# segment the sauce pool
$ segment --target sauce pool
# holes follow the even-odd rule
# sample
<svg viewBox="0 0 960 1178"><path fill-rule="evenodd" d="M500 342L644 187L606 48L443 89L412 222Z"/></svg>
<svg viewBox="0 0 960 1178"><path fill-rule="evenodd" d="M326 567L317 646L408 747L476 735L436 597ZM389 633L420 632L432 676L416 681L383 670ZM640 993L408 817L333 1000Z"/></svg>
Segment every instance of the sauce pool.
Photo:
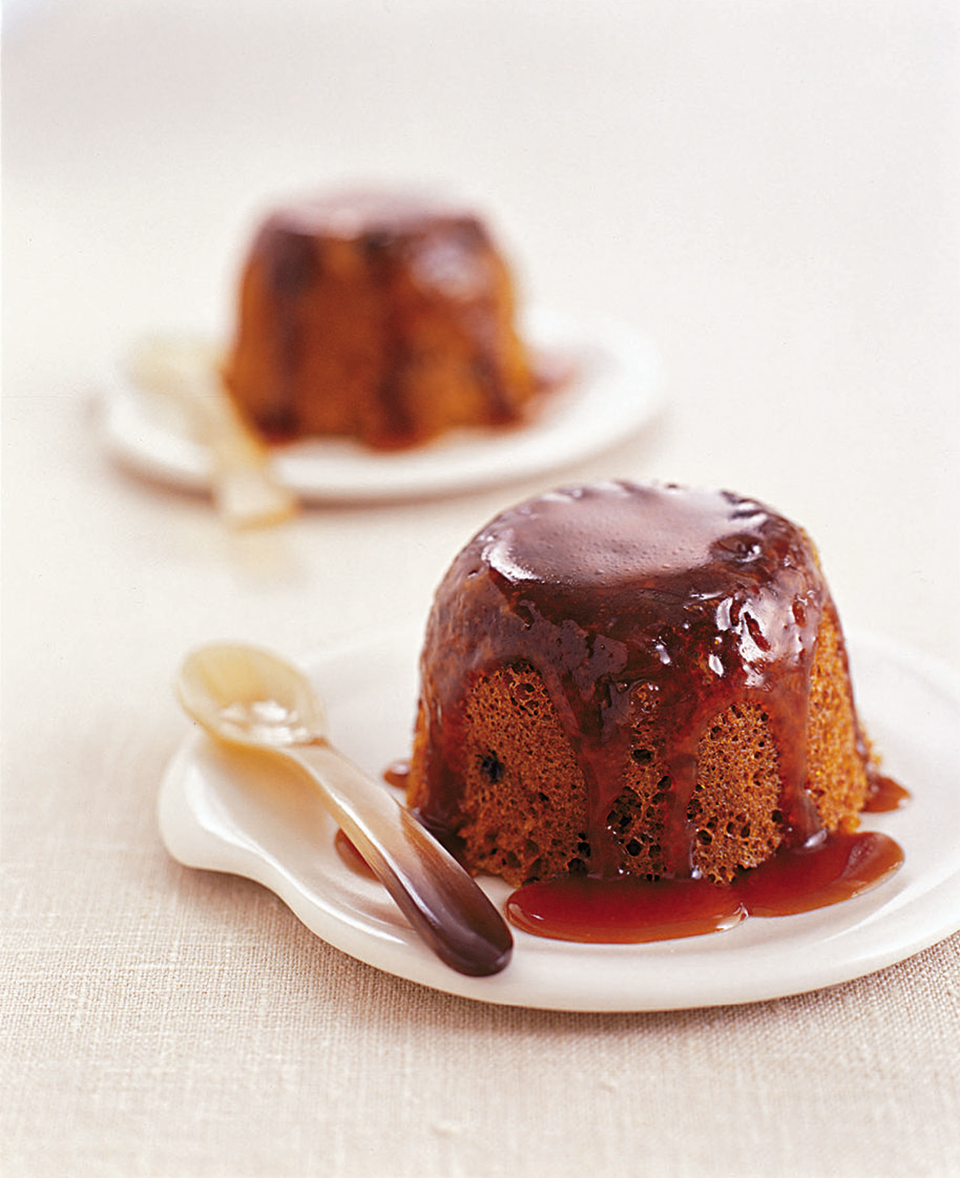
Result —
<svg viewBox="0 0 960 1178"><path fill-rule="evenodd" d="M910 792L891 778L878 773L870 773L869 778L869 790L863 806L863 812L890 812L904 807L910 799Z"/></svg>
<svg viewBox="0 0 960 1178"><path fill-rule="evenodd" d="M894 840L879 832L824 835L810 848L781 848L774 856L727 887L696 878L649 880L634 876L610 878L571 875L525 885L510 894L506 908L508 919L519 929L545 938L591 943L639 943L672 939L722 931L738 924L748 916L771 917L801 913L838 903L874 887L894 873L903 862L903 852Z"/></svg>

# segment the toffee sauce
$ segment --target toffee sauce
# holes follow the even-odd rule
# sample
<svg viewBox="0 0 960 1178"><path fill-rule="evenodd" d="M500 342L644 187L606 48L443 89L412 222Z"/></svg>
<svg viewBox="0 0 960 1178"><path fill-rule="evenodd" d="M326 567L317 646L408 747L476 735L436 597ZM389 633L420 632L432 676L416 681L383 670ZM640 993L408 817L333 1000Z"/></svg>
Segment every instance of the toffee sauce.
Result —
<svg viewBox="0 0 960 1178"><path fill-rule="evenodd" d="M904 807L910 800L910 794L905 788L893 779L878 772L870 772L868 793L863 808L863 812L889 812Z"/></svg>
<svg viewBox="0 0 960 1178"><path fill-rule="evenodd" d="M756 501L724 492L610 482L559 490L521 504L497 517L462 550L439 589L428 624L421 669L421 707L426 727L425 788L419 818L446 843L455 842L460 790L456 750L463 745L465 691L476 676L502 665L529 664L540 673L588 785L586 872L524 885L508 901L508 916L517 926L548 937L604 942L666 939L727 928L749 915L781 915L834 903L874 886L898 868L903 853L891 838L870 832L827 835L806 786L807 703L816 636L824 611L834 609L812 545L802 530ZM687 815L696 780L699 739L712 718L737 701L761 702L777 742L784 838L777 854L730 885L712 884L694 866L695 830ZM673 740L665 755L669 776L662 846L664 870L657 881L621 874L622 851L606 819L621 788L619 769L631 751L631 722L640 690ZM868 809L896 808L907 795L901 786L872 772L858 733L871 787Z"/></svg>
<svg viewBox="0 0 960 1178"><path fill-rule="evenodd" d="M678 878L655 881L627 875L607 879L574 875L528 884L513 892L507 902L507 917L517 928L548 938L591 943L643 943L718 932L735 926L748 916L775 917L806 912L846 900L879 884L895 872L903 862L903 853L896 841L877 831L826 835L810 848L781 847L770 859L746 872L731 885L719 885L702 878Z"/></svg>

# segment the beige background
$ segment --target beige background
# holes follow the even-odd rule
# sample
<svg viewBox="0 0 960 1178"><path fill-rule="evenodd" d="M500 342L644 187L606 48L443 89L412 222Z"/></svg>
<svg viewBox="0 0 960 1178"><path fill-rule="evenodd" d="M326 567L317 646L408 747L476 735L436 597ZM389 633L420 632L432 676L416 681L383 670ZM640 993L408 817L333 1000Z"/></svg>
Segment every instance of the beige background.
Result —
<svg viewBox="0 0 960 1178"><path fill-rule="evenodd" d="M615 316L655 339L667 369L669 410L651 430L561 479L622 475L723 485L768 500L815 536L846 625L900 641L958 671L958 385L960 350L957 6L947 1L765 0L495 2L50 0L33 13L10 4L4 39L4 433L2 1159L4 1176L569 1175L949 1175L960 1169L960 939L956 936L902 964L831 990L739 1008L645 1015L573 1015L493 1008L433 993L358 964L310 936L274 897L247 881L190 872L169 861L158 840L153 808L161 772L187 730L168 688L179 657L192 643L228 634L302 653L401 618L418 625L453 552L497 509L557 478L436 501L312 510L273 535L230 537L204 501L130 478L104 458L94 400L102 374L141 332L166 327L226 331L238 261L255 217L275 196L349 179L424 180L464 193L485 207L516 263L526 299L571 313Z"/></svg>

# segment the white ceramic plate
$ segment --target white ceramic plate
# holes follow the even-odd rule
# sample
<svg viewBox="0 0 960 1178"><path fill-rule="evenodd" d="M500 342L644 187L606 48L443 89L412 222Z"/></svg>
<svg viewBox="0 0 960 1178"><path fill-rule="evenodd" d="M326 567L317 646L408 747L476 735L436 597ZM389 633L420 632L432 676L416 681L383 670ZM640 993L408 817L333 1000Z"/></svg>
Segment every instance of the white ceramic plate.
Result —
<svg viewBox="0 0 960 1178"><path fill-rule="evenodd" d="M265 784L263 768L197 734L188 740L170 764L161 788L159 813L162 835L171 855L187 865L248 876L276 892L313 932L345 952L380 969L436 989L492 1003L580 1011L646 1011L744 1003L790 995L846 981L907 958L960 928L960 792L955 788L960 752L960 687L950 672L899 648L865 639L850 643L860 713L884 757L884 768L911 790L914 799L904 811L867 815L865 826L890 833L905 850L905 864L893 878L855 899L811 913L773 919L752 918L724 933L642 945L582 945L542 939L516 931L513 960L501 974L483 979L463 977L440 963L419 941L377 882L350 869L334 847L335 826L309 792L293 778L275 774ZM333 741L374 776L410 749L420 631L412 625L303 661L328 701ZM501 906L510 891L501 881L484 877L481 885Z"/></svg>
<svg viewBox="0 0 960 1178"><path fill-rule="evenodd" d="M563 467L598 454L642 430L662 403L659 364L652 346L625 327L610 323L583 325L546 310L532 313L523 333L535 351L576 364L579 375L547 398L542 411L529 424L509 430L457 432L424 447L393 453L377 453L348 440L311 440L275 448L274 463L277 478L307 501L358 501L430 496L499 485ZM208 488L210 460L205 447L192 436L189 423L176 405L130 383L119 369L105 381L103 424L107 448L124 466L140 474L188 490L203 491Z"/></svg>

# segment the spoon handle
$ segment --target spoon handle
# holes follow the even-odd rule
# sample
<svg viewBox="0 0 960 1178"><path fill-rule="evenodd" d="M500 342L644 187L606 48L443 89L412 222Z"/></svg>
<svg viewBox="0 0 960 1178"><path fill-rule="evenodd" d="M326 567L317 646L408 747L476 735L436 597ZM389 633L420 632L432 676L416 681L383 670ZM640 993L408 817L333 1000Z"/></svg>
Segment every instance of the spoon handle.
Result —
<svg viewBox="0 0 960 1178"><path fill-rule="evenodd" d="M333 817L417 931L443 961L457 971L472 976L486 976L500 971L510 959L513 941L507 925L488 897L456 860L400 804L329 743L319 742L274 750L295 762L312 777Z"/></svg>

